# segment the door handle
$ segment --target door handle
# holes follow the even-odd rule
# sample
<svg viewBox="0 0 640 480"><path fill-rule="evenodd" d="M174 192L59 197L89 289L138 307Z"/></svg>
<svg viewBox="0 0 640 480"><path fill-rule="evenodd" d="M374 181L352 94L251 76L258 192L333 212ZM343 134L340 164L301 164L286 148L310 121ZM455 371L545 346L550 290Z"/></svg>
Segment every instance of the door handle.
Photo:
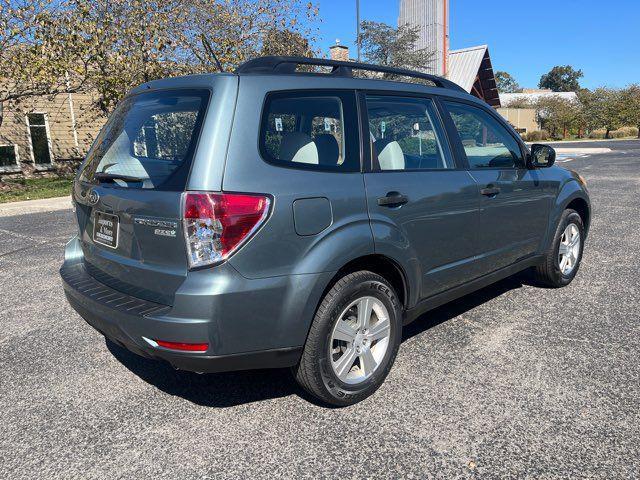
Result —
<svg viewBox="0 0 640 480"><path fill-rule="evenodd" d="M480 190L480 193L485 196L492 197L496 196L500 193L500 189L497 187L488 187Z"/></svg>
<svg viewBox="0 0 640 480"><path fill-rule="evenodd" d="M378 205L381 206L394 207L403 205L408 202L408 197L398 192L389 192L386 196L378 198L377 201Z"/></svg>

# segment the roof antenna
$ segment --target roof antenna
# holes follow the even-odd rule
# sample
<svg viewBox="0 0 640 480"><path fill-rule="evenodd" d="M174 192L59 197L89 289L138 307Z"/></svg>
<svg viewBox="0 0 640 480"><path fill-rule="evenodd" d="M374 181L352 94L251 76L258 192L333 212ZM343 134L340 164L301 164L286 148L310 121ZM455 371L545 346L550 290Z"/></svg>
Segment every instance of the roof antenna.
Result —
<svg viewBox="0 0 640 480"><path fill-rule="evenodd" d="M201 40L205 49L212 56L215 61L218 68L221 73L225 73L224 72L223 68L211 45L207 39L204 34L201 34Z"/></svg>

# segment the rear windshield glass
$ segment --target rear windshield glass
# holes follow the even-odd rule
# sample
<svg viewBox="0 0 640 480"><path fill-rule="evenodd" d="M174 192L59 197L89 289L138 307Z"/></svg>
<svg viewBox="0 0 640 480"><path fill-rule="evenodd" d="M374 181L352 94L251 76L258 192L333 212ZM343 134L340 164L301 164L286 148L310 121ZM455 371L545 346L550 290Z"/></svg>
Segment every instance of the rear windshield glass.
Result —
<svg viewBox="0 0 640 480"><path fill-rule="evenodd" d="M207 91L180 90L176 91L161 91L145 93L126 98L119 104L102 130L88 154L80 179L92 183L111 183L120 187L131 188L177 190L184 189L209 95Z"/></svg>

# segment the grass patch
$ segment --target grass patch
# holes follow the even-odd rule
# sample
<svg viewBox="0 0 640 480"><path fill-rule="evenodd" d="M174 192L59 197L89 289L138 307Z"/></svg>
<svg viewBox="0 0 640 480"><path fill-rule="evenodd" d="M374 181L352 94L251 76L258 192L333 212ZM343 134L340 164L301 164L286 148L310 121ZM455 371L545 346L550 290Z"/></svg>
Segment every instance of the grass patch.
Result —
<svg viewBox="0 0 640 480"><path fill-rule="evenodd" d="M0 203L4 203L17 201L49 198L70 195L73 177L53 177L51 178L36 178L8 180L0 184Z"/></svg>

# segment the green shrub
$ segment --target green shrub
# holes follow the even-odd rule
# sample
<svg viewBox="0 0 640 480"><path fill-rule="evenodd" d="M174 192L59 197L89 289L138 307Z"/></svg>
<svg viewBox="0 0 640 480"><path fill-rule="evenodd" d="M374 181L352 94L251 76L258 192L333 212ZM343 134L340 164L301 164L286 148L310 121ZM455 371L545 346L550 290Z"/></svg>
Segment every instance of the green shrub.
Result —
<svg viewBox="0 0 640 480"><path fill-rule="evenodd" d="M624 131L620 130L613 130L615 131L611 131L609 135L609 138L616 139L622 138L626 136Z"/></svg>
<svg viewBox="0 0 640 480"><path fill-rule="evenodd" d="M547 131L543 130L538 130L540 131L535 131L527 132L526 137L526 141L532 142L548 140L549 138L549 134Z"/></svg>
<svg viewBox="0 0 640 480"><path fill-rule="evenodd" d="M637 137L638 133L638 127L623 127L616 130L609 131L609 138L615 138ZM589 134L589 138L594 139L605 139L606 129L598 129L593 131Z"/></svg>
<svg viewBox="0 0 640 480"><path fill-rule="evenodd" d="M623 132L625 138L626 137L637 137L638 133L638 128L636 127L623 127L617 130Z"/></svg>
<svg viewBox="0 0 640 480"><path fill-rule="evenodd" d="M607 130L602 129L598 129L590 132L588 137L591 139L603 139L605 135L606 131Z"/></svg>

